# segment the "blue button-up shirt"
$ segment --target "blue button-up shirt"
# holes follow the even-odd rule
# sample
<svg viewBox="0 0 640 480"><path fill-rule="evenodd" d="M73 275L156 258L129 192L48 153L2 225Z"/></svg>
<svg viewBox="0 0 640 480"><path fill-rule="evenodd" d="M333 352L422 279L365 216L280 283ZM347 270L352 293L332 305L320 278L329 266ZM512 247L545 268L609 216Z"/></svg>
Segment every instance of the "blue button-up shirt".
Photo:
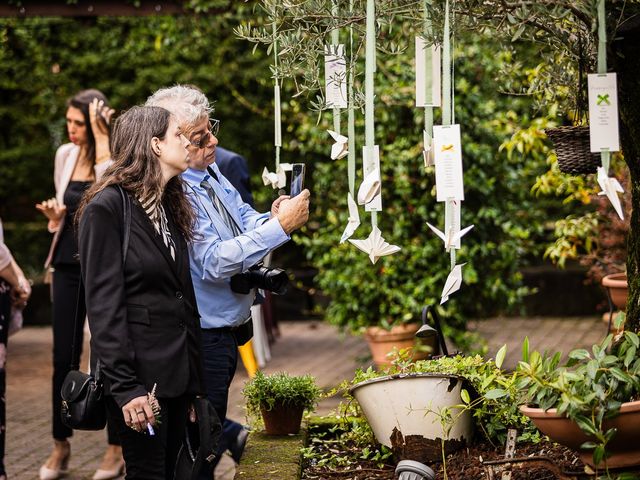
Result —
<svg viewBox="0 0 640 480"><path fill-rule="evenodd" d="M205 171L189 169L182 174L187 195L196 215L195 237L190 246L190 269L201 319L201 328L215 328L240 325L246 321L250 314L250 308L254 300L254 294L239 294L232 292L229 285L231 275L244 272L257 263L267 254L290 239L281 226L277 218L270 219L270 212L261 214L242 201L240 194L222 174L214 163L211 167L218 177L218 182ZM215 208L205 190L200 185L203 179L210 183L219 199L226 207L243 233L236 237Z"/></svg>

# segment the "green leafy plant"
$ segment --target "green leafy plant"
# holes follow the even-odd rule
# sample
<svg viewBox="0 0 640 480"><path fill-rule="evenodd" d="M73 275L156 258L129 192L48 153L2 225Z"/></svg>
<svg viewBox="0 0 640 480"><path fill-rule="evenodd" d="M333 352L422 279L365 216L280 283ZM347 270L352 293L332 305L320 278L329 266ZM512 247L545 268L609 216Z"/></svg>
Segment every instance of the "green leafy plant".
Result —
<svg viewBox="0 0 640 480"><path fill-rule="evenodd" d="M529 353L527 338L523 346L523 359L519 364L516 372L517 378L517 386L521 393L523 402L545 410L556 408L558 413L566 416L574 421L592 439L581 446L586 449L593 449L593 462L597 465L607 457L607 445L615 435L615 429L604 429L604 421L617 415L623 402L633 401L640 398L640 358L637 354L640 343L640 339L636 333L625 331L616 342L612 334L608 335L600 344L594 345L591 350L577 349L570 352L566 365L560 366L561 355L558 351L552 355L535 351Z"/></svg>
<svg viewBox="0 0 640 480"><path fill-rule="evenodd" d="M254 378L245 384L242 392L246 400L246 406L249 416L254 419L259 419L261 415L261 408L272 410L276 404L280 404L303 407L307 411L314 409L317 402L322 395L321 389L316 384L315 379L312 375L296 376L291 376L284 372L275 373L270 375L266 375L259 371Z"/></svg>

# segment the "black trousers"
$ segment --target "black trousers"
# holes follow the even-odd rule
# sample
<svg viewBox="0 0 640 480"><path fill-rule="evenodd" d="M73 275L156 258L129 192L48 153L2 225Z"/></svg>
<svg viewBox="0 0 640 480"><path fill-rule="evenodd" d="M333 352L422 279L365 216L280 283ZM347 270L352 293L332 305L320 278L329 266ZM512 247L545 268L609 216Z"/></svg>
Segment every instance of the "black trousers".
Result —
<svg viewBox="0 0 640 480"><path fill-rule="evenodd" d="M6 474L4 463L5 448L6 428L6 361L8 337L11 309L10 288L9 284L0 279L0 475Z"/></svg>
<svg viewBox="0 0 640 480"><path fill-rule="evenodd" d="M113 425L121 440L126 469L126 480L173 480L176 461L179 449L185 436L185 430L188 419L188 410L192 397L185 395L177 398L167 399L158 399L161 411L159 424L154 427L155 435L151 436L147 433L139 433L126 425L122 410L111 396L106 397L108 421Z"/></svg>
<svg viewBox="0 0 640 480"><path fill-rule="evenodd" d="M84 320L79 321L75 332L74 328L78 291L81 273L79 265L57 265L53 274L53 367L52 394L52 432L55 440L64 440L71 436L73 431L62 423L60 415L62 402L60 393L63 382L70 369L72 358L72 347L75 338L77 338L77 354L81 356L84 337ZM107 423L108 443L112 445L120 445L120 441L113 427ZM86 313L82 312L80 318L84 319ZM80 369L86 370L81 364Z"/></svg>

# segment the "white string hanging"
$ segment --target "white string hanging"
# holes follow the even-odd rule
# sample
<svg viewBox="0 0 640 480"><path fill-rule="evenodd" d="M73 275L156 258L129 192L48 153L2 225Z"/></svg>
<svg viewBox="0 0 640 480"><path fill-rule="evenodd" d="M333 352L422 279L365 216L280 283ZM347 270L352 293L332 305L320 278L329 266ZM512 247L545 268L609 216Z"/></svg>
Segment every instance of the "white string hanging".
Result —
<svg viewBox="0 0 640 480"><path fill-rule="evenodd" d="M597 74L607 74L607 69L606 44L607 41L606 36L606 17L605 0L598 0L597 10L598 22L598 39L597 62ZM610 151L603 151L601 155L602 168L607 174L610 167Z"/></svg>
<svg viewBox="0 0 640 480"><path fill-rule="evenodd" d="M347 109L348 115L348 128L347 132L348 140L348 177L349 191L353 199L355 195L355 174L356 166L355 127L354 96L353 88L355 73L355 63L353 43L353 24L350 22L349 31L349 50L348 81L347 85L348 91L348 105ZM353 14L353 0L349 0L349 11L351 17Z"/></svg>
<svg viewBox="0 0 640 480"><path fill-rule="evenodd" d="M348 240L359 249L368 254L372 263L376 263L381 256L390 255L399 251L400 247L387 243L383 237L377 225L377 213L382 209L381 190L381 173L378 147L375 143L374 114L374 77L376 69L376 35L375 0L367 0L366 7L365 89L365 145L363 149L363 181L358 190L358 203L365 205L365 210L371 212L371 220L372 230L368 238L363 240Z"/></svg>
<svg viewBox="0 0 640 480"><path fill-rule="evenodd" d="M450 295L460 288L462 281L462 268L465 264L456 264L456 249L461 248L461 237L473 228L473 225L460 229L460 216L461 204L464 199L460 130L459 125L454 124L453 50L452 19L453 15L450 0L445 0L442 51L442 126L434 127L433 142L433 150L436 166L436 186L439 202L445 202L445 226L442 232L432 225L428 224L429 228L444 242L445 250L449 252L450 258L450 272L447 278L441 294L441 304L447 301ZM431 2L426 0L425 11Z"/></svg>
<svg viewBox="0 0 640 480"><path fill-rule="evenodd" d="M607 73L606 44L606 19L605 0L597 0L598 28L597 73L588 75L590 131L590 151L595 152L600 152L602 166L597 169L597 180L601 190L598 195L606 195L620 218L624 220L624 211L618 193L624 193L624 189L617 179L609 176L611 152L620 150L618 125L617 78L615 73Z"/></svg>
<svg viewBox="0 0 640 480"><path fill-rule="evenodd" d="M281 121L281 109L280 90L278 62L277 28L276 15L277 11L274 3L273 16L274 14L273 29L273 40L274 62L274 77L275 81L274 88L274 135L275 157L275 166L277 172L280 162L280 151L282 144Z"/></svg>
<svg viewBox="0 0 640 480"><path fill-rule="evenodd" d="M450 16L450 5L449 0L446 0L445 7L445 19L443 37L443 82L442 80L443 89L442 124L446 126L452 125L454 105L452 78L453 65L451 47ZM445 204L445 221L450 220L445 225L445 231L450 231L454 227L453 223L455 203L455 200L448 199ZM449 248L451 269L453 270L456 264L456 248Z"/></svg>
<svg viewBox="0 0 640 480"><path fill-rule="evenodd" d="M375 0L367 0L366 9L366 38L365 61L365 143L363 159L363 175L365 179L363 183L366 188L365 195L361 195L362 185L358 193L360 201L368 200L364 209L371 212L371 227L377 227L377 213L381 208L381 199L379 193L381 189L381 175L379 165L379 154L376 155L374 115L374 77L376 70Z"/></svg>

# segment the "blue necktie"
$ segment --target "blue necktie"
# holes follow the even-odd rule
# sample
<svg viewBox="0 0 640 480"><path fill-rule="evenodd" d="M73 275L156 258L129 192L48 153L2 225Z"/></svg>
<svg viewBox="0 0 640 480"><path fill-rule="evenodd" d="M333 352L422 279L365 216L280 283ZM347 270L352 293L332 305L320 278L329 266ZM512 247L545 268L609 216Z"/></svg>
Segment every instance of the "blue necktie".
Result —
<svg viewBox="0 0 640 480"><path fill-rule="evenodd" d="M230 229L233 232L234 236L238 236L242 233L237 225L235 221L227 209L222 203L219 198L216 194L211 184L205 179L199 184L206 191L208 196L212 202L214 207L222 217L224 222Z"/></svg>

